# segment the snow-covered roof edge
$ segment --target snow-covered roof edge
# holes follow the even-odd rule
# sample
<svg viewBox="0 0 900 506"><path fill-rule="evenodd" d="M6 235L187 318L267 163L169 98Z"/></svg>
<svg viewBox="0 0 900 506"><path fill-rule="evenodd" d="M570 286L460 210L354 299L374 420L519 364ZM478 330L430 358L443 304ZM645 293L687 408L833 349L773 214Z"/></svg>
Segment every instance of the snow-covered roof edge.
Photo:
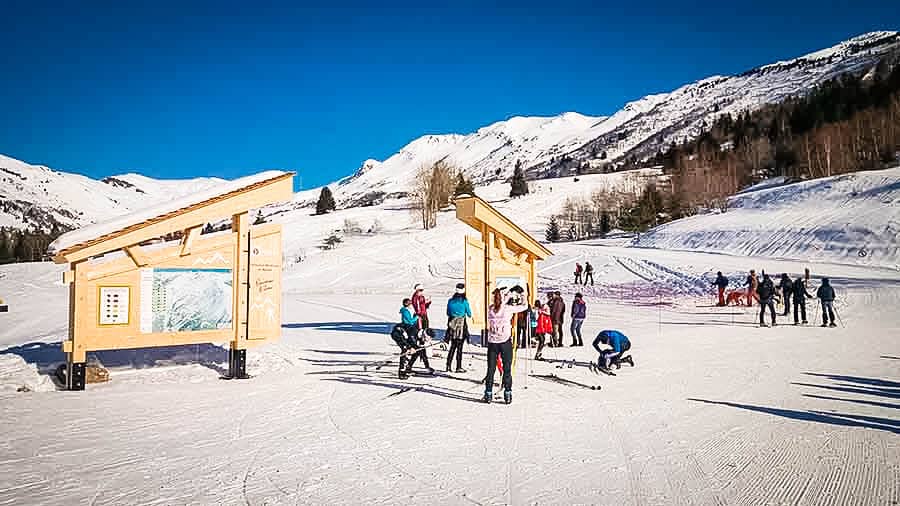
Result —
<svg viewBox="0 0 900 506"><path fill-rule="evenodd" d="M83 243L108 235L140 223L184 209L227 194L239 191L247 187L289 174L283 171L271 170L233 180L214 186L202 191L147 208L74 230L60 236L49 246L48 253L54 255L71 247Z"/></svg>

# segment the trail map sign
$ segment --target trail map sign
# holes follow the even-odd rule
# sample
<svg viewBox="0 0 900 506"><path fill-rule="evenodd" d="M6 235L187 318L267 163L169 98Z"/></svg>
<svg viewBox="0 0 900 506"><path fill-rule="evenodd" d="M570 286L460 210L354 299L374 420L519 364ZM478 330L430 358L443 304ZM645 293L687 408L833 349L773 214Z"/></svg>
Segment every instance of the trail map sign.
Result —
<svg viewBox="0 0 900 506"><path fill-rule="evenodd" d="M536 262L548 258L552 253L532 237L487 203L478 197L471 196L459 198L455 201L457 218L481 233L480 238L467 236L465 240L465 281L468 288L467 294L473 313L473 325L484 330L487 317L487 306L494 288L511 288L518 285L524 289L530 304L534 303L537 291L536 280Z"/></svg>
<svg viewBox="0 0 900 506"><path fill-rule="evenodd" d="M281 275L282 255L281 226L277 224L248 225L249 210L292 198L292 173L270 171L236 180L153 208L74 231L59 237L50 247L56 262L70 265L63 278L70 291L69 338L61 344L68 357L65 378L67 389L84 390L85 360L88 351L205 343L229 342L229 378L246 377L246 348L280 337L281 321ZM201 233L205 224L217 222L231 218L231 230L206 234Z"/></svg>

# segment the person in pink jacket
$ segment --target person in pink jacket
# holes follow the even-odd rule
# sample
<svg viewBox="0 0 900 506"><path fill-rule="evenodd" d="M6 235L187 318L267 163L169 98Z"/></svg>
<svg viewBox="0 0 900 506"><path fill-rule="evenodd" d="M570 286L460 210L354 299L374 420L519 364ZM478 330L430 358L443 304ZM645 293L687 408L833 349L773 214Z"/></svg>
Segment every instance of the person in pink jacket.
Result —
<svg viewBox="0 0 900 506"><path fill-rule="evenodd" d="M527 304L503 304L501 289L494 289L493 294L493 302L489 307L487 313L488 334L487 339L487 372L485 380L485 392L483 400L486 403L491 403L493 399L493 382L498 356L501 358L503 371L502 385L504 389L504 400L506 404L510 404L512 400L512 359L513 355L512 336L512 319L514 315L528 309Z"/></svg>

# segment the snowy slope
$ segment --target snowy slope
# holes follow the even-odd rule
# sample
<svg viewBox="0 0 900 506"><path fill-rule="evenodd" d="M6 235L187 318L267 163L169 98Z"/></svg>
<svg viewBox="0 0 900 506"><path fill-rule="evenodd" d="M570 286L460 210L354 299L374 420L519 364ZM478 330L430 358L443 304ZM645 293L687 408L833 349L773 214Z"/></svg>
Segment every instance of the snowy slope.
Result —
<svg viewBox="0 0 900 506"><path fill-rule="evenodd" d="M645 247L721 252L744 255L822 260L900 268L900 167L885 170L855 173L746 192L730 198L730 210L721 214L698 215L660 226L641 236L634 245Z"/></svg>
<svg viewBox="0 0 900 506"><path fill-rule="evenodd" d="M0 227L51 229L55 223L67 227L77 227L103 220L208 188L224 181L216 178L198 178L186 180L158 180L135 174L120 175L97 180L82 175L57 171L44 166L32 165L0 154Z"/></svg>
<svg viewBox="0 0 900 506"><path fill-rule="evenodd" d="M735 114L803 94L825 81L846 73L864 73L872 69L881 57L900 51L900 39L896 32L872 32L798 58L762 66L735 76L712 76L684 86L670 92L650 95L629 103L609 117L592 117L570 112L554 117L515 117L489 125L469 134L426 135L415 140L384 161L367 160L355 174L331 186L340 207L357 205L368 199L374 202L409 191L416 170L421 166L444 158L455 164L477 183L508 179L517 160L521 160L533 177L552 177L571 174L574 166L585 161L609 163L627 156L646 157L669 145L697 136L721 114ZM298 204L310 205L314 201L317 190L296 198ZM605 151L607 155L605 162L598 159Z"/></svg>

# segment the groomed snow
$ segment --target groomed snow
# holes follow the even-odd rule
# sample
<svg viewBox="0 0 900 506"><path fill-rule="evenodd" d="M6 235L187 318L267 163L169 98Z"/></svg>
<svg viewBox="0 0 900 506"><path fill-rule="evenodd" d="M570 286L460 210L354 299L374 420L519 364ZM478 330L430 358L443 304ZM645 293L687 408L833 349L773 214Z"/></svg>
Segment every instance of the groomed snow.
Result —
<svg viewBox="0 0 900 506"><path fill-rule="evenodd" d="M728 212L695 216L658 227L638 238L634 244L643 247L719 252L741 255L807 259L886 267L900 269L900 166L891 169L855 173L746 192L730 198Z"/></svg>
<svg viewBox="0 0 900 506"><path fill-rule="evenodd" d="M49 246L49 253L54 254L75 245L92 240L142 222L201 203L214 198L234 192L252 185L278 177L287 173L282 171L265 171L256 174L225 182L160 204L123 215L69 232L60 236Z"/></svg>
<svg viewBox="0 0 900 506"><path fill-rule="evenodd" d="M395 347L387 335L401 302L419 282L433 298L432 319L440 326L444 301L462 276L462 235L471 232L448 212L440 213L438 228L422 232L402 201L315 217L307 210L284 210L268 217L285 225L283 339L248 352L250 381L220 382L227 355L222 343L90 354L111 370L111 381L78 393L0 391L0 413L6 436L0 443L0 504L622 504L748 504L851 505L892 504L900 501L900 442L895 400L900 393L900 315L900 272L871 266L626 247L602 240L550 245L555 255L539 265L540 291L561 290L568 304L577 289L587 296L586 345L601 328L619 328L632 339L636 367L620 369L616 377L596 376L585 365L596 356L590 347L545 349L546 362L529 361L530 352L519 352L512 406L481 404L484 349L467 346L463 365L469 372L397 380ZM10 313L0 313L0 364L29 365L12 384L50 370L64 358L58 344L66 335L66 288L58 281L62 267L50 264L0 265L0 294L10 305ZM810 326L758 328L756 308L712 308L712 278L721 269L738 288L748 268L795 275L809 267L814 291L822 276L833 278L840 328L818 328L819 310L809 303ZM539 181L526 198L507 199L508 184L477 188L477 192L537 236L568 195L588 195L597 186L627 183L622 174ZM321 251L316 246L348 218L367 228L379 219L381 233L347 237L335 250ZM573 265L590 260L595 268L595 286L572 286ZM554 374L564 379L601 387L599 391L564 385L536 377ZM866 199L871 214L886 207L876 199ZM771 221L797 218L785 209ZM442 370L442 356L432 364Z"/></svg>

